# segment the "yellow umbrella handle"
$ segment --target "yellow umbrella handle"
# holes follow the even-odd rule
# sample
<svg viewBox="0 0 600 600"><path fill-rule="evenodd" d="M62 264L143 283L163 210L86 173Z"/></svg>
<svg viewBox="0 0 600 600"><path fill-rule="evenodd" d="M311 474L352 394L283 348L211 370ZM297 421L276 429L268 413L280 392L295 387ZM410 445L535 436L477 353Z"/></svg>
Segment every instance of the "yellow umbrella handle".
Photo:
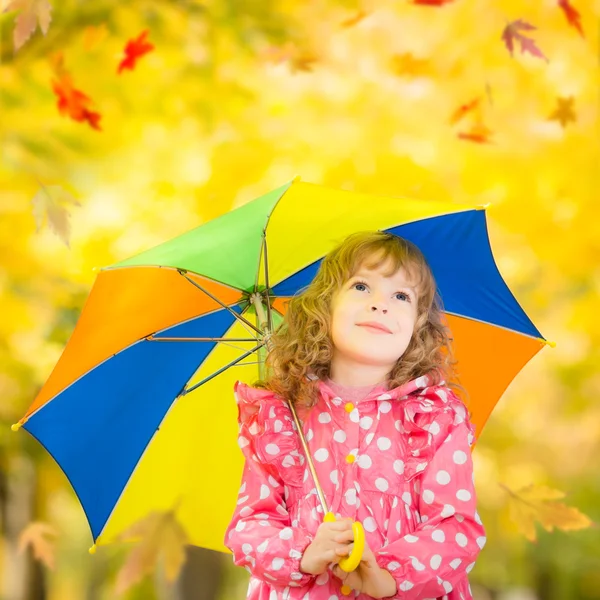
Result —
<svg viewBox="0 0 600 600"><path fill-rule="evenodd" d="M365 541L365 536L363 527L361 523L355 520L352 525L354 538L353 542L354 546L352 551L349 556L342 558L338 563L341 569L346 572L351 572L357 568L362 559ZM331 512L327 512L324 518L324 522L332 522L336 521L336 516ZM346 595L350 594L351 590L349 586L343 585L341 591Z"/></svg>

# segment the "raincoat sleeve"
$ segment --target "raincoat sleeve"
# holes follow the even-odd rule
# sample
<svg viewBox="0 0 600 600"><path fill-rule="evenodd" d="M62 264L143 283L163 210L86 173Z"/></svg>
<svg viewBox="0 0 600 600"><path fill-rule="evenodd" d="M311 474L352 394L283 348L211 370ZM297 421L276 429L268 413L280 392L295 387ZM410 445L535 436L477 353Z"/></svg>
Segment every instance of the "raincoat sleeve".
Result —
<svg viewBox="0 0 600 600"><path fill-rule="evenodd" d="M382 568L388 570L396 581L397 593L389 599L415 600L441 597L450 592L473 568L476 558L486 542L485 532L476 509L471 448L474 430L468 419L464 405L457 398L450 411L447 404L445 411L425 413L415 420L427 434L432 451L421 473L418 466L409 476L418 474L414 483L419 492L417 506L421 521L415 531L387 545L375 553L377 564Z"/></svg>
<svg viewBox="0 0 600 600"><path fill-rule="evenodd" d="M292 526L285 500L286 492L285 487L273 464L269 464L267 447L276 439L283 448L293 437L281 434L292 433L291 424L284 419L289 412L284 402L271 396L264 390L257 390L243 384L236 384L236 397L239 413L239 433L238 442L245 457L242 480L233 517L226 531L224 543L232 552L234 565L242 566L254 576L275 586L302 587L315 577L300 571L300 562L304 551L314 538L301 526ZM276 432L280 436L272 437Z"/></svg>

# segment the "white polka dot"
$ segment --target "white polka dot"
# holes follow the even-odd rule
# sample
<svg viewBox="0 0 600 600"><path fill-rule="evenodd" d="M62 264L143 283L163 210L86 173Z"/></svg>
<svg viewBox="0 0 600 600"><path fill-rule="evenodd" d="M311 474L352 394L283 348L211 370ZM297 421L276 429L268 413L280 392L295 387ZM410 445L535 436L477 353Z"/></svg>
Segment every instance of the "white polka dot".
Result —
<svg viewBox="0 0 600 600"><path fill-rule="evenodd" d="M252 552L253 549L251 544L245 543L243 545L242 543L242 548L243 552L247 555Z"/></svg>
<svg viewBox="0 0 600 600"><path fill-rule="evenodd" d="M363 521L363 526L365 530L369 532L373 532L377 530L377 525L373 517L369 516L370 517L366 517Z"/></svg>
<svg viewBox="0 0 600 600"><path fill-rule="evenodd" d="M332 419L330 414L326 412L321 412L318 417L318 421L323 424L330 423Z"/></svg>
<svg viewBox="0 0 600 600"><path fill-rule="evenodd" d="M273 428L274 428L274 431L278 433L282 431L283 427L283 424L281 420L277 419L278 420L275 420Z"/></svg>
<svg viewBox="0 0 600 600"><path fill-rule="evenodd" d="M475 565L474 561L473 563L469 564L466 568L466 573L470 573L470 572L473 568Z"/></svg>
<svg viewBox="0 0 600 600"><path fill-rule="evenodd" d="M477 537L476 542L480 549L483 549L486 543L486 537L484 536L479 536L481 537Z"/></svg>
<svg viewBox="0 0 600 600"><path fill-rule="evenodd" d="M330 474L330 479L336 486L339 484L338 477L338 473L337 469L335 470L333 470Z"/></svg>
<svg viewBox="0 0 600 600"><path fill-rule="evenodd" d="M391 448L391 442L389 438L385 437L379 437L377 441L377 445L380 450L385 451Z"/></svg>
<svg viewBox="0 0 600 600"><path fill-rule="evenodd" d="M286 527L279 532L279 538L282 539L287 540L292 538L293 536L293 531L290 527Z"/></svg>
<svg viewBox="0 0 600 600"><path fill-rule="evenodd" d="M336 430L333 436L334 440L337 442L342 443L346 441L346 433L342 430Z"/></svg>
<svg viewBox="0 0 600 600"><path fill-rule="evenodd" d="M456 493L456 496L459 500L464 501L469 501L471 498L471 493L467 490L463 489L459 489Z"/></svg>
<svg viewBox="0 0 600 600"><path fill-rule="evenodd" d="M455 540L457 544L461 547L466 547L468 542L466 535L462 533L457 533L455 537Z"/></svg>
<svg viewBox="0 0 600 600"><path fill-rule="evenodd" d="M416 468L416 472L420 472L424 470L427 466L428 463L424 462L425 463L419 463Z"/></svg>
<svg viewBox="0 0 600 600"><path fill-rule="evenodd" d="M417 542L420 539L414 535L408 534L403 537L406 542L413 543Z"/></svg>
<svg viewBox="0 0 600 600"><path fill-rule="evenodd" d="M317 577L316 576L315 583L318 585L322 585L326 584L329 580L329 575L327 571L324 572Z"/></svg>
<svg viewBox="0 0 600 600"><path fill-rule="evenodd" d="M268 481L271 486L276 488L280 486L279 485L278 481L274 479L270 474L268 477Z"/></svg>
<svg viewBox="0 0 600 600"><path fill-rule="evenodd" d="M431 535L432 539L433 540L437 542L442 543L445 541L445 535L443 531L441 530L434 530Z"/></svg>
<svg viewBox="0 0 600 600"><path fill-rule="evenodd" d="M396 570L400 567L400 563L399 563L396 561L392 561L388 563L387 567L386 567L388 571L392 571Z"/></svg>
<svg viewBox="0 0 600 600"><path fill-rule="evenodd" d="M436 481L441 485L447 485L450 481L451 480L450 476L448 472L443 470L440 470L436 475Z"/></svg>
<svg viewBox="0 0 600 600"><path fill-rule="evenodd" d="M269 497L271 493L270 489L267 485L263 484L261 484L260 491L260 499L264 499Z"/></svg>
<svg viewBox="0 0 600 600"><path fill-rule="evenodd" d="M266 452L271 455L275 455L279 454L280 450L278 446L275 444L270 443L272 444L267 444L265 448Z"/></svg>
<svg viewBox="0 0 600 600"><path fill-rule="evenodd" d="M384 393L377 397L377 400L386 400L391 399L391 395L387 393Z"/></svg>
<svg viewBox="0 0 600 600"><path fill-rule="evenodd" d="M437 554L436 554L432 556L430 560L430 564L431 568L435 570L438 569L441 563L442 559L441 555Z"/></svg>
<svg viewBox="0 0 600 600"><path fill-rule="evenodd" d="M453 587L451 583L447 581L444 581L442 584L446 593L450 593L452 591Z"/></svg>
<svg viewBox="0 0 600 600"><path fill-rule="evenodd" d="M452 569L456 570L458 567L462 562L462 560L458 558L456 559L454 559L449 563L452 568Z"/></svg>
<svg viewBox="0 0 600 600"><path fill-rule="evenodd" d="M438 423L434 421L434 422L431 423L429 427L429 432L434 435L437 435L440 431L440 427Z"/></svg>
<svg viewBox="0 0 600 600"><path fill-rule="evenodd" d="M306 439L307 441L311 441L314 435L313 430L311 429L309 429L306 434Z"/></svg>
<svg viewBox="0 0 600 600"><path fill-rule="evenodd" d="M389 487L389 485L388 481L384 478L377 478L375 481L375 485L377 489L383 492L387 491Z"/></svg>
<svg viewBox="0 0 600 600"><path fill-rule="evenodd" d="M359 414L358 409L354 408L349 415L350 420L354 423L359 423L360 418Z"/></svg>
<svg viewBox="0 0 600 600"><path fill-rule="evenodd" d="M455 514L455 509L452 505L448 504L445 504L441 513L441 516L444 518L451 516Z"/></svg>
<svg viewBox="0 0 600 600"><path fill-rule="evenodd" d="M385 400L380 402L378 408L379 412L384 413L388 413L391 409L391 403Z"/></svg>
<svg viewBox="0 0 600 600"><path fill-rule="evenodd" d="M370 416L365 416L360 419L360 427L367 430L372 426L373 420Z"/></svg>
<svg viewBox="0 0 600 600"><path fill-rule="evenodd" d="M372 466L372 462L371 458L367 455L363 454L358 459L358 466L364 469L368 469Z"/></svg>
<svg viewBox="0 0 600 600"><path fill-rule="evenodd" d="M245 447L249 444L249 440L243 436L239 436L238 439L238 443L239 447L243 449Z"/></svg>
<svg viewBox="0 0 600 600"><path fill-rule="evenodd" d="M257 551L262 553L266 551L268 544L269 539L268 541L268 539L266 540L258 546L257 547Z"/></svg>
<svg viewBox="0 0 600 600"><path fill-rule="evenodd" d="M400 475L404 473L405 463L401 460L399 459L394 461L393 466L394 471Z"/></svg>
<svg viewBox="0 0 600 600"><path fill-rule="evenodd" d="M413 585L410 581L406 580L407 581L402 582L399 587L401 591L407 591L411 589L412 589Z"/></svg>
<svg viewBox="0 0 600 600"><path fill-rule="evenodd" d="M395 526L396 531L399 535L401 531L401 521L397 521L395 525Z"/></svg>
<svg viewBox="0 0 600 600"><path fill-rule="evenodd" d="M243 517L247 516L252 513L252 508L248 506L241 508L239 515Z"/></svg>
<svg viewBox="0 0 600 600"><path fill-rule="evenodd" d="M427 504L432 504L432 503L434 499L434 493L430 490L424 490L422 496L423 501Z"/></svg>
<svg viewBox="0 0 600 600"><path fill-rule="evenodd" d="M329 453L327 449L325 448L320 448L314 452L314 457L318 462L325 462L329 457Z"/></svg>
<svg viewBox="0 0 600 600"><path fill-rule="evenodd" d="M412 497L410 493L408 492L404 492L402 495L402 500L406 503L404 504L410 505L412 502Z"/></svg>
<svg viewBox="0 0 600 600"><path fill-rule="evenodd" d="M454 452L453 456L453 460L455 464L459 464L460 465L464 464L467 460L467 456L466 453L460 450L458 450Z"/></svg>
<svg viewBox="0 0 600 600"><path fill-rule="evenodd" d="M293 456L289 455L286 455L282 461L282 463L281 463L283 467L288 468L295 465L296 463Z"/></svg>
<svg viewBox="0 0 600 600"><path fill-rule="evenodd" d="M482 525L482 522L480 516L476 510L474 518L476 522L480 525Z"/></svg>
<svg viewBox="0 0 600 600"><path fill-rule="evenodd" d="M255 422L254 422L249 426L248 430L252 435L256 435L258 432L258 424Z"/></svg>
<svg viewBox="0 0 600 600"><path fill-rule="evenodd" d="M280 570L284 564L285 562L283 558L275 557L272 562L271 567L274 570Z"/></svg>
<svg viewBox="0 0 600 600"><path fill-rule="evenodd" d="M347 490L345 494L345 499L347 504L352 505L356 504L356 490L352 488L348 490Z"/></svg>

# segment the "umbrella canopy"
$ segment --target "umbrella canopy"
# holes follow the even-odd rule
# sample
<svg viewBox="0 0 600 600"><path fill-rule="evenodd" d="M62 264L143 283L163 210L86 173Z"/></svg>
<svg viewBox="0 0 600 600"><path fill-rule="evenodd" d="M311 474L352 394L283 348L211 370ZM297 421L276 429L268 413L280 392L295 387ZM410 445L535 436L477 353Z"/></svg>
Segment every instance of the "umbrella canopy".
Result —
<svg viewBox="0 0 600 600"><path fill-rule="evenodd" d="M470 393L472 420L479 433L498 400L515 376L546 342L508 289L496 266L489 242L484 208L359 194L302 182L297 179L243 206L159 246L100 271L69 342L45 385L19 423L49 451L70 481L84 509L96 544L109 543L148 512L176 507L176 513L193 544L229 553L222 540L234 508L244 460L237 444L237 410L232 393L235 380L253 382L259 375L257 350L264 344L259 316L264 311L274 329L281 321L288 299L311 282L324 255L351 233L362 230L381 230L404 237L419 246L433 270L451 330L462 383Z"/></svg>

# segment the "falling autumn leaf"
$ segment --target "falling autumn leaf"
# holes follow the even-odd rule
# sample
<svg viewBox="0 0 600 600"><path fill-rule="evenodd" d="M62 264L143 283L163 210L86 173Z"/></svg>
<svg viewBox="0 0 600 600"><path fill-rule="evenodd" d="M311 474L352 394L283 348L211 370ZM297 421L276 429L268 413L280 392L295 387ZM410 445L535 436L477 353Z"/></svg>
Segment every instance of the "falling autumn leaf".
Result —
<svg viewBox="0 0 600 600"><path fill-rule="evenodd" d="M41 185L39 189L32 200L33 210L33 214L36 226L36 231L39 232L47 220L52 231L69 247L70 239L70 224L69 219L70 215L66 207L70 205L80 206L80 203L69 192L59 185L51 185L47 186Z"/></svg>
<svg viewBox="0 0 600 600"><path fill-rule="evenodd" d="M93 129L100 130L99 122L101 118L101 114L90 110L89 105L93 103L90 97L74 87L70 75L65 73L57 79L52 81L52 87L53 91L58 98L57 104L60 114L67 115L74 120L80 122L88 122Z"/></svg>
<svg viewBox="0 0 600 600"><path fill-rule="evenodd" d="M567 125L569 121L576 122L576 116L573 107L574 99L572 96L567 98L557 98L558 105L554 112L548 117L548 120L556 120L560 122L563 128Z"/></svg>
<svg viewBox="0 0 600 600"><path fill-rule="evenodd" d="M579 12L569 3L569 0L558 0L558 5L564 12L568 22L571 25L577 29L582 37L584 37L584 32L581 23L581 16Z"/></svg>
<svg viewBox="0 0 600 600"><path fill-rule="evenodd" d="M317 57L308 51L298 47L292 42L287 42L283 46L277 47L270 47L262 55L266 61L276 64L280 64L284 62L288 63L292 72L303 71L312 71L313 64L317 61Z"/></svg>
<svg viewBox="0 0 600 600"><path fill-rule="evenodd" d="M108 34L107 26L103 23L101 25L95 26L89 26L84 29L83 34L83 44L85 51L90 51L91 50L105 39Z"/></svg>
<svg viewBox="0 0 600 600"><path fill-rule="evenodd" d="M152 44L147 41L146 38L149 32L145 29L137 38L128 41L124 50L125 58L119 63L118 70L118 75L125 69L133 70L136 65L137 59L151 51L155 48Z"/></svg>
<svg viewBox="0 0 600 600"><path fill-rule="evenodd" d="M515 40L519 42L522 53L528 52L534 56L535 56L548 60L538 47L535 44L534 40L523 35L519 30L529 31L537 29L536 27L520 19L507 24L502 34L502 38L512 57L513 53Z"/></svg>
<svg viewBox="0 0 600 600"><path fill-rule="evenodd" d="M450 124L454 125L462 119L465 115L474 110L480 108L480 104L481 98L476 98L468 103L462 105L457 109L453 113L450 118Z"/></svg>
<svg viewBox="0 0 600 600"><path fill-rule="evenodd" d="M133 538L140 539L129 554L125 563L117 575L116 591L120 595L137 583L145 576L153 572L160 557L164 560L165 573L168 580L173 581L177 576L185 561L185 547L188 542L187 535L175 516L175 510L163 512L153 512L133 525L119 537L122 541Z"/></svg>
<svg viewBox="0 0 600 600"><path fill-rule="evenodd" d="M507 486L500 484L509 494L509 507L511 518L529 541L536 541L535 521L539 522L546 531L551 532L555 527L564 531L578 530L587 528L593 523L588 517L577 509L555 501L566 496L562 491L542 486L531 485L516 491L510 490Z"/></svg>
<svg viewBox="0 0 600 600"><path fill-rule="evenodd" d="M7 0L2 1L2 12L6 12L14 10L20 11L16 18L13 36L14 46L15 53L19 50L29 38L39 25L40 29L45 36L48 31L51 19L51 14L52 7L48 0Z"/></svg>
<svg viewBox="0 0 600 600"><path fill-rule="evenodd" d="M459 138L465 140L483 144L484 143L492 143L489 137L492 133L483 123L475 123L468 132L460 132L457 134Z"/></svg>
<svg viewBox="0 0 600 600"><path fill-rule="evenodd" d="M356 25L367 17L370 13L362 9L357 12L357 14L341 22L341 27L348 28L352 27Z"/></svg>
<svg viewBox="0 0 600 600"><path fill-rule="evenodd" d="M417 76L422 75L428 72L427 66L429 64L427 60L419 59L415 58L411 53L406 53L402 54L396 54L392 56L392 71L399 76Z"/></svg>
<svg viewBox="0 0 600 600"><path fill-rule="evenodd" d="M50 569L54 569L55 559L55 551L53 543L46 538L53 537L57 535L55 528L48 524L43 522L36 521L28 524L21 533L19 537L19 552L24 552L27 547L31 547L34 557L45 565Z"/></svg>

